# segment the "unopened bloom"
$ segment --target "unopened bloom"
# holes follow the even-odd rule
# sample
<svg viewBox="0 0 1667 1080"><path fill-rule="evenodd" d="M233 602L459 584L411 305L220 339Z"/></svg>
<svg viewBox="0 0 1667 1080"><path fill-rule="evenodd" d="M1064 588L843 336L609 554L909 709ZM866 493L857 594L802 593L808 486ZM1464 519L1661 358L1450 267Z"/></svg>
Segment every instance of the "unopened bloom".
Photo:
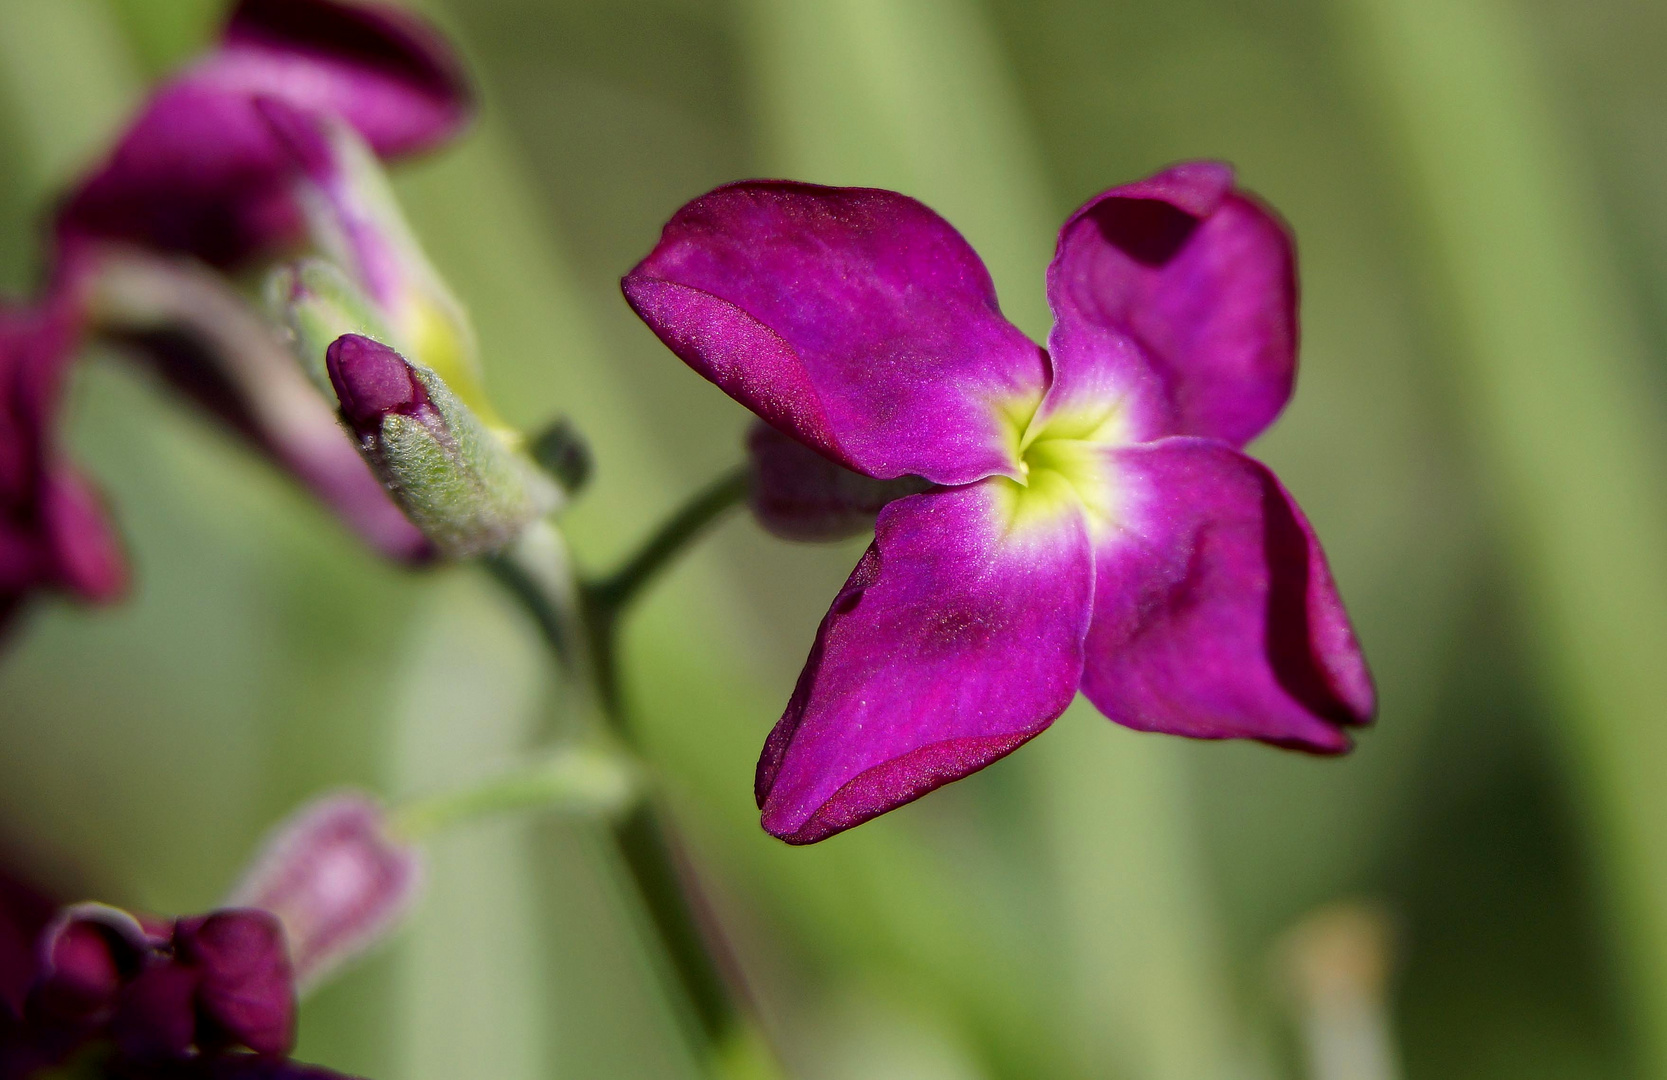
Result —
<svg viewBox="0 0 1667 1080"><path fill-rule="evenodd" d="M380 804L366 795L342 791L305 804L275 829L224 906L205 915L168 919L139 915L97 902L62 907L0 867L0 1080L66 1075L107 1077L111 1080L340 1080L337 1074L287 1060L295 1040L297 994L392 932L407 913L420 888L423 867L417 849L394 836Z"/></svg>
<svg viewBox="0 0 1667 1080"><path fill-rule="evenodd" d="M382 807L370 797L350 791L322 797L300 808L277 827L230 896L228 904L270 911L284 926L297 983L305 989L386 936L401 922L415 901L423 882L423 864L417 848L394 837Z"/></svg>
<svg viewBox="0 0 1667 1080"><path fill-rule="evenodd" d="M1109 718L1133 728L1205 738L1249 738L1328 754L1349 748L1345 727L1368 722L1375 707L1372 685L1319 545L1302 512L1269 470L1240 451L1277 416L1292 392L1297 339L1295 262L1287 231L1272 213L1235 187L1227 166L1195 162L1095 197L1066 220L1046 282L1055 323L1045 350L1002 318L988 273L963 237L924 205L892 192L764 181L727 185L684 206L622 287L633 308L677 355L776 429L835 466L877 482L915 481L925 490L884 502L873 542L824 618L799 683L758 764L756 792L766 830L795 844L821 840L986 766L1046 729L1080 690ZM797 506L827 522L839 491L805 463L757 466L759 482L768 522L791 533ZM794 499L806 475L816 497Z"/></svg>
<svg viewBox="0 0 1667 1080"><path fill-rule="evenodd" d="M329 345L325 362L345 420L358 438L362 452L409 519L445 554L457 559L501 550L561 503L563 494L554 479L483 424L434 371L415 364L384 343L349 333Z"/></svg>
<svg viewBox="0 0 1667 1080"><path fill-rule="evenodd" d="M74 314L59 303L38 308L0 306L0 622L35 588L56 588L94 602L111 600L122 593L127 576L120 547L105 517L100 500L80 473L64 459L57 432L58 409L69 354L80 341Z"/></svg>

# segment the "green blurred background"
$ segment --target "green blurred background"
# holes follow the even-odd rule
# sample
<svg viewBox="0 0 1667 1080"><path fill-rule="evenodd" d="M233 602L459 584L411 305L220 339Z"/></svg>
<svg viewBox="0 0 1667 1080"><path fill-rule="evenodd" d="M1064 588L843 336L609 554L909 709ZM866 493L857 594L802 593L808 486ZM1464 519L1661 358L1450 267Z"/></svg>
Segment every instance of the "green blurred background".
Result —
<svg viewBox="0 0 1667 1080"><path fill-rule="evenodd" d="M583 559L607 564L691 489L736 461L746 415L667 354L620 301L616 285L679 203L721 182L756 174L895 187L926 200L965 232L989 262L1010 317L1037 337L1047 330L1041 278L1059 221L1085 197L1184 157L1224 157L1294 225L1302 255L1304 346L1297 398L1257 451L1281 473L1320 531L1381 687L1382 719L1346 760L1318 760L1255 746L1192 744L1115 729L1079 703L1048 735L980 775L815 849L789 850L757 830L751 770L825 608L862 546L783 546L737 517L684 563L628 626L628 686L771 1033L793 1075L813 1080L1080 1077L1174 1080L1303 1076L1288 1006L1271 971L1280 935L1318 906L1361 897L1391 910L1399 934L1390 1009L1407 1078L1667 1077L1667 185L1667 6L1648 0L440 0L421 5L461 41L485 94L482 120L459 148L402 171L398 187L436 262L473 309L501 408L525 426L567 413L595 443L600 473L570 524ZM561 725L560 692L525 620L475 571L406 574L381 565L284 479L124 362L93 355L74 387L73 446L117 503L138 571L133 602L108 612L43 603L0 663L0 840L9 860L62 891L165 912L214 905L265 828L304 796L347 783L402 797L482 775ZM526 819L468 827L434 844L431 891L413 928L305 1006L301 1057L385 1080L695 1077L600 830L584 823ZM152 80L203 46L222 10L218 0L0 0L0 276L14 292L34 281L41 207L100 150Z"/></svg>

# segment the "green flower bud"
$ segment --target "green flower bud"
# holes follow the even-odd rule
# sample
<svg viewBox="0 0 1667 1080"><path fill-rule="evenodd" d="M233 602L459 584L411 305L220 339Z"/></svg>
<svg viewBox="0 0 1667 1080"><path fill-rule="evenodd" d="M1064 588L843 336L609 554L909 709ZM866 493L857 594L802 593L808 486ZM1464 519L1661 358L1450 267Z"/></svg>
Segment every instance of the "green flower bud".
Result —
<svg viewBox="0 0 1667 1080"><path fill-rule="evenodd" d="M560 487L507 440L481 422L435 372L412 363L390 347L363 335L347 334L326 349L326 368L344 419L358 438L361 450L409 519L447 556L461 558L494 552L514 540L528 525L557 509L564 500Z"/></svg>

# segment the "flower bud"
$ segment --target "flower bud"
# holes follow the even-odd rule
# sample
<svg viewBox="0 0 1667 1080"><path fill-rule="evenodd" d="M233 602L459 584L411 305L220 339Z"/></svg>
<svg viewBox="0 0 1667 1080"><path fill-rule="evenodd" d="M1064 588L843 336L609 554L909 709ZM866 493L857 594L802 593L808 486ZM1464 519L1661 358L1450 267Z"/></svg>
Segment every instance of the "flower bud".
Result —
<svg viewBox="0 0 1667 1080"><path fill-rule="evenodd" d="M327 369L345 420L359 438L361 450L412 522L445 554L458 558L493 552L513 540L532 522L556 509L563 502L560 488L497 433L487 428L435 372L411 363L392 348L364 336L349 334L333 342L326 354Z"/></svg>
<svg viewBox="0 0 1667 1080"><path fill-rule="evenodd" d="M38 969L29 1012L34 1020L91 1038L106 1032L125 1056L141 1059L177 1058L195 1047L203 1052L242 1046L266 1056L286 1054L294 1042L295 992L283 929L274 914L263 910L227 909L171 921L142 918L102 903L82 903L65 908L41 935Z"/></svg>
<svg viewBox="0 0 1667 1080"><path fill-rule="evenodd" d="M350 125L300 110L275 97L256 102L271 129L285 145L303 176L298 195L314 245L343 271L333 285L339 303L342 283L350 280L363 308L370 308L380 316L376 323L342 329L339 333L356 332L389 343L417 363L438 373L488 427L503 428L484 392L474 331L466 312L427 257L408 222L373 151ZM320 362L316 354L307 363Z"/></svg>
<svg viewBox="0 0 1667 1080"><path fill-rule="evenodd" d="M229 904L265 909L277 916L286 931L295 980L303 989L382 939L400 923L420 891L423 873L418 850L393 838L381 807L367 796L349 792L327 796L304 807L279 826L232 893Z"/></svg>

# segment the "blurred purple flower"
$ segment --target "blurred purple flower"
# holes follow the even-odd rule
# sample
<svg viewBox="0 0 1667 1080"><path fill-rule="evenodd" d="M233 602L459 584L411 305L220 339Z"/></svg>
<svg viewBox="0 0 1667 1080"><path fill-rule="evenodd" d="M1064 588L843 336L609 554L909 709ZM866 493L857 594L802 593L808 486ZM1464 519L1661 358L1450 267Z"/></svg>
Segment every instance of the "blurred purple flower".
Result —
<svg viewBox="0 0 1667 1080"><path fill-rule="evenodd" d="M146 920L101 904L80 904L64 909L41 936L40 968L25 1011L42 1022L109 1036L123 1056L140 1060L182 1057L194 1050L211 1051L242 1047L270 1056L286 1054L294 1042L295 991L282 926L271 913L254 909L232 909L166 922Z"/></svg>
<svg viewBox="0 0 1667 1080"><path fill-rule="evenodd" d="M334 1074L284 1060L294 1043L295 989L281 924L269 911L236 908L171 921L142 918L102 904L78 904L63 909L42 929L40 906L32 890L9 885L0 908L0 940L38 934L29 971L9 980L28 987L20 1002L15 985L0 1003L0 1080L41 1076L67 1064L94 1063L94 1075L134 1080L232 1077L329 1080Z"/></svg>
<svg viewBox="0 0 1667 1080"><path fill-rule="evenodd" d="M395 7L324 0L241 0L232 13L218 47L161 86L149 99L106 160L63 203L56 223L64 242L87 237L126 242L160 251L192 254L216 266L231 267L301 239L304 222L292 190L296 169L289 153L258 113L256 99L273 98L309 113L339 117L353 125L381 157L392 158L437 147L459 132L471 113L471 93L454 54L433 28Z"/></svg>
<svg viewBox="0 0 1667 1080"><path fill-rule="evenodd" d="M793 697L762 752L755 787L765 829L790 843L816 842L986 766L1046 729L1080 690L1109 718L1133 728L1205 738L1249 738L1328 754L1349 749L1344 727L1370 721L1375 693L1317 540L1298 507L1269 470L1240 451L1278 415L1293 388L1297 337L1295 260L1286 228L1219 164L1194 162L1093 198L1065 222L1046 281L1056 322L1044 351L1001 317L989 274L964 238L923 204L892 192L761 181L727 185L683 207L622 287L633 308L680 358L824 462L784 458L782 440L755 436L756 504L767 527L791 535L828 535L880 502L875 540L826 615ZM890 499L874 486L912 479L928 490Z"/></svg>
<svg viewBox="0 0 1667 1080"><path fill-rule="evenodd" d="M333 409L310 388L283 343L232 287L190 262L192 257L222 269L235 269L295 246L307 235L299 191L305 177L290 148L263 116L261 102L351 125L376 153L388 159L435 148L456 135L472 115L472 96L455 55L434 28L392 6L324 0L240 0L214 49L157 88L104 160L62 201L55 220L54 296L78 299L84 318L152 363L163 375L297 476L373 546L395 558L421 562L433 549L392 502L335 423Z"/></svg>
<svg viewBox="0 0 1667 1080"><path fill-rule="evenodd" d="M125 564L119 545L107 523L100 500L77 470L63 460L55 427L67 360L79 342L78 320L68 304L60 302L36 309L0 306L0 623L36 588L58 588L95 603L118 598L126 584Z"/></svg>
<svg viewBox="0 0 1667 1080"><path fill-rule="evenodd" d="M286 1059L294 1041L295 989L281 924L269 911L232 908L175 920L146 919L102 904L77 904L52 914L52 904L32 888L5 875L0 882L0 1080L66 1075L100 1076L114 1080L343 1080L338 1074Z"/></svg>

